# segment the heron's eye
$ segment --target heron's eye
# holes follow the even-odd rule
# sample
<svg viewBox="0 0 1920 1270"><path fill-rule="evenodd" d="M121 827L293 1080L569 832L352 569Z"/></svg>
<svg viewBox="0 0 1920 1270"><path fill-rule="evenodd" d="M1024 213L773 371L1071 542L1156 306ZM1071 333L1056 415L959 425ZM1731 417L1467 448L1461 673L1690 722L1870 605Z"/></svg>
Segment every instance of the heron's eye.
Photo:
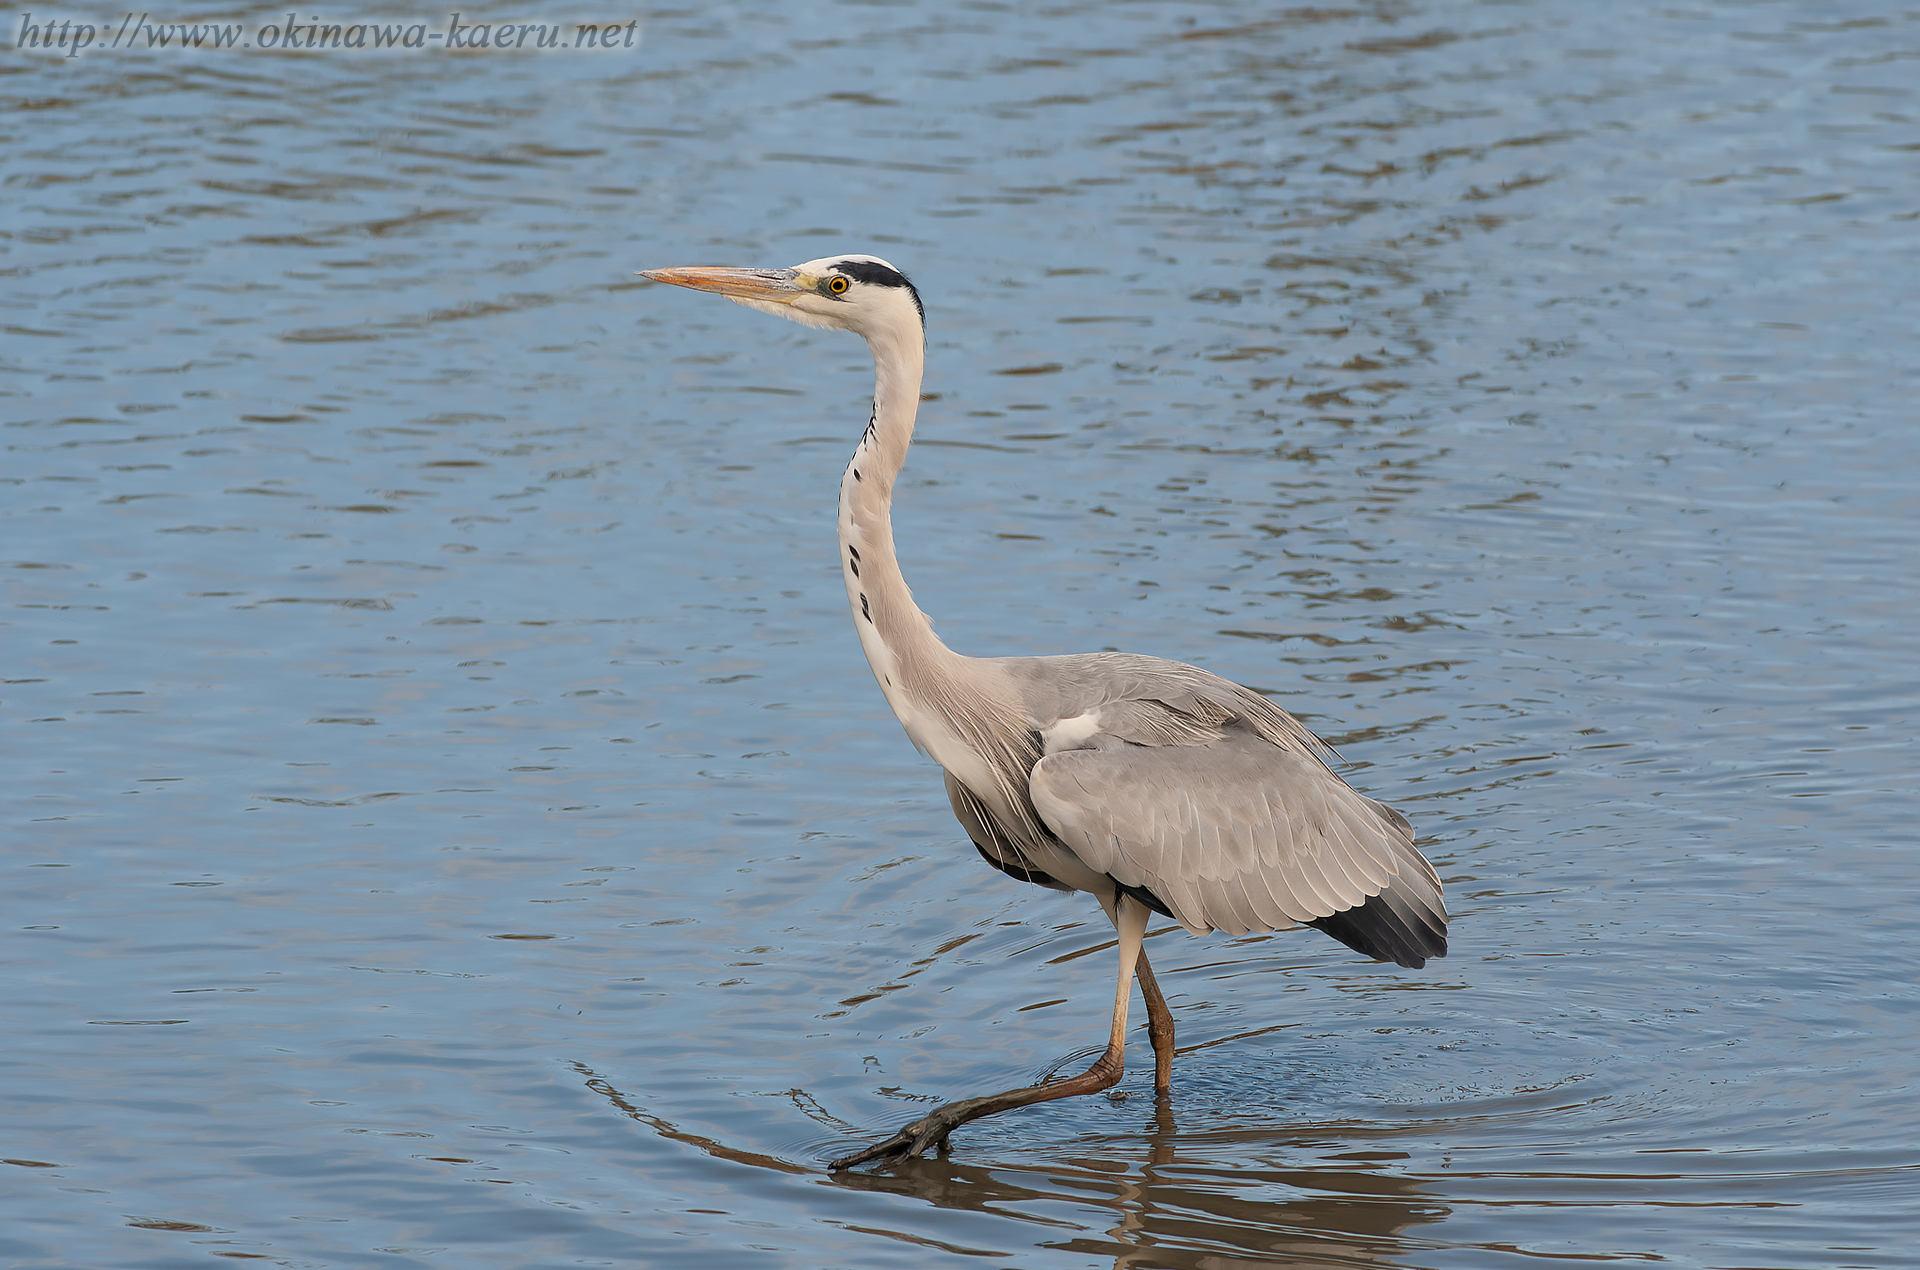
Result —
<svg viewBox="0 0 1920 1270"><path fill-rule="evenodd" d="M835 275L826 282L826 289L830 294L839 295L848 291L849 283L845 277Z"/></svg>

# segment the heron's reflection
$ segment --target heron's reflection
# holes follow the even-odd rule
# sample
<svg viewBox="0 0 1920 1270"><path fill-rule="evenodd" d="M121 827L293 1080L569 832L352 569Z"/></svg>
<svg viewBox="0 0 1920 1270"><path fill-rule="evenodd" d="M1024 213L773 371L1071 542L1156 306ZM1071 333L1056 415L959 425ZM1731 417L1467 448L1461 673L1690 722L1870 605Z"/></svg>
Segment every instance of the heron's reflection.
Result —
<svg viewBox="0 0 1920 1270"><path fill-rule="evenodd" d="M1445 1220L1449 1211L1414 1180L1396 1176L1362 1158L1321 1168L1261 1163L1262 1157L1325 1154L1331 1140L1352 1139L1354 1126L1294 1126L1179 1133L1173 1099L1155 1098L1151 1111L1126 1134L1081 1139L1050 1159L1020 1158L985 1166L946 1157L899 1161L878 1172L828 1171L689 1134L638 1106L583 1066L575 1065L589 1086L629 1116L669 1138L735 1163L792 1174L818 1174L824 1183L848 1190L913 1198L941 1208L976 1211L1034 1224L1041 1246L1112 1258L1115 1270L1327 1270L1396 1265L1408 1250L1406 1231ZM1057 1215L1061 1204L1111 1208L1113 1222L1098 1233ZM859 1135L861 1128L834 1120L801 1090L789 1094L807 1115L835 1128L836 1139ZM822 1159L839 1143L818 1144Z"/></svg>
<svg viewBox="0 0 1920 1270"><path fill-rule="evenodd" d="M1300 1139L1295 1131L1260 1129L1179 1136L1172 1099L1160 1096L1140 1134L1075 1144L1078 1149L1041 1164L1007 1161L988 1167L941 1158L901 1162L880 1173L834 1172L828 1178L839 1187L912 1196L941 1207L982 1210L1016 1218L1037 1203L1111 1206L1115 1219L1101 1237L1080 1233L1046 1246L1112 1257L1116 1270L1255 1270L1310 1270L1394 1265L1407 1250L1405 1231L1444 1220L1448 1213L1414 1181L1358 1166L1320 1169L1261 1167L1248 1157L1324 1147L1325 1138Z"/></svg>

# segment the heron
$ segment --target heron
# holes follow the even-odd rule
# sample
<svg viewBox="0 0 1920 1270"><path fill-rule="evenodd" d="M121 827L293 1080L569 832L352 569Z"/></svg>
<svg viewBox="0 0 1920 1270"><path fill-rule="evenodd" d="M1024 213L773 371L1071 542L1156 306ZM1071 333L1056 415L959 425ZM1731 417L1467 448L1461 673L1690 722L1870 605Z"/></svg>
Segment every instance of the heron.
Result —
<svg viewBox="0 0 1920 1270"><path fill-rule="evenodd" d="M903 1160L946 1147L951 1130L988 1114L1111 1088L1121 1079L1132 984L1141 986L1160 1097L1170 1092L1176 1025L1142 945L1151 914L1169 918L1191 932L1235 935L1311 925L1368 957L1416 969L1446 952L1448 923L1440 880L1401 813L1354 790L1327 764L1328 748L1298 720L1259 693L1192 664L1115 651L1048 656L970 657L949 650L911 596L895 552L890 503L915 430L926 350L925 313L919 292L899 269L877 256L857 253L824 257L788 268L678 267L640 271L650 280L719 295L759 311L864 337L875 362L873 408L839 484L839 561L854 625L878 685L915 746L940 764L953 813L986 863L1019 881L1094 897L1116 932L1118 975L1108 1040L1099 1058L1082 1074L943 1105L829 1168Z"/></svg>

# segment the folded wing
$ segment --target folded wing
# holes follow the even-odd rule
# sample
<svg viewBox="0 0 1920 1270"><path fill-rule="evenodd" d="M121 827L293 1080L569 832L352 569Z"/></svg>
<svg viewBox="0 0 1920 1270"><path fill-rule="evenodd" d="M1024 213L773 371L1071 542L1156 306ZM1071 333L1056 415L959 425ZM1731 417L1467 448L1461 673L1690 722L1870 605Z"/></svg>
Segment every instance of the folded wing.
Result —
<svg viewBox="0 0 1920 1270"><path fill-rule="evenodd" d="M1352 790L1315 756L1278 746L1248 727L1229 722L1200 743L1140 744L1110 734L1089 736L1083 746L1046 755L1033 767L1029 783L1032 803L1051 832L1089 866L1114 878L1124 888L1147 891L1178 922L1199 934L1213 928L1234 935L1300 924L1315 926L1364 954L1418 968L1429 957L1445 956L1447 919L1437 874L1413 846L1414 832L1399 813Z"/></svg>

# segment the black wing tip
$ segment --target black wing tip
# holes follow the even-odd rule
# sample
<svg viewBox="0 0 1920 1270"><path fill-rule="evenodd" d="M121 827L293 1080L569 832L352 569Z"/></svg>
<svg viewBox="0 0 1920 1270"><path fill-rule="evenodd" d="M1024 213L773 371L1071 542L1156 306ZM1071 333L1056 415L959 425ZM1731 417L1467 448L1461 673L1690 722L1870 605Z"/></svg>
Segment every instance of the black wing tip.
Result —
<svg viewBox="0 0 1920 1270"><path fill-rule="evenodd" d="M1364 955L1412 969L1423 969L1428 959L1446 957L1448 949L1444 917L1435 918L1423 913L1408 912L1382 895L1370 897L1363 905L1306 923Z"/></svg>

